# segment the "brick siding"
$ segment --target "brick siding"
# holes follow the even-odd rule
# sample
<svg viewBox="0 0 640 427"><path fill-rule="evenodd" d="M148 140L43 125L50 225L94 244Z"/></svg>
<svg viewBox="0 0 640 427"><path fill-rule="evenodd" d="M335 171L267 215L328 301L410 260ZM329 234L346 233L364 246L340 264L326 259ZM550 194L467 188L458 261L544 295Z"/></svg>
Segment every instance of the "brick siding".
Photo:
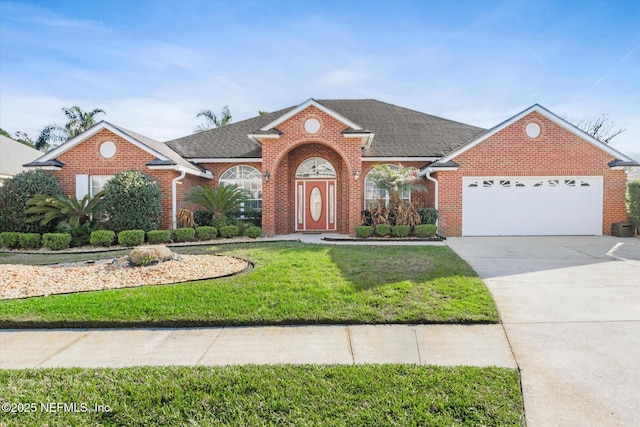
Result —
<svg viewBox="0 0 640 427"><path fill-rule="evenodd" d="M627 221L627 215L624 202L626 177L624 171L611 170L607 165L614 157L536 112L532 112L484 141L462 153L453 160L460 165L458 171L442 171L435 174L439 182L440 232L447 236L460 236L462 232L462 178L473 176L603 176L604 181L603 196L603 217L602 230L603 234L610 234L612 223ZM530 121L540 125L541 133L537 138L533 139L526 136L525 127Z"/></svg>

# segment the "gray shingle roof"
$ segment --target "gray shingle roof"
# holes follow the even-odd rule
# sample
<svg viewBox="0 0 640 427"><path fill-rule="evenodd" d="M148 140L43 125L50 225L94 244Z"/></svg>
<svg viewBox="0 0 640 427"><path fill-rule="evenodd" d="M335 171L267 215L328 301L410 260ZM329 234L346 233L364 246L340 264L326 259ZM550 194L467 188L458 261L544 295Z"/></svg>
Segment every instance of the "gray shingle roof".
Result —
<svg viewBox="0 0 640 427"><path fill-rule="evenodd" d="M197 133L167 142L166 144L185 158L262 158L262 149L260 145L250 139L247 135L255 133L262 127L273 121L295 107L288 108L209 130Z"/></svg>
<svg viewBox="0 0 640 427"><path fill-rule="evenodd" d="M363 157L440 157L456 149L485 131L484 129L449 120L371 99L357 100L348 100L315 100L320 104L334 111L375 134L371 147L363 150ZM296 107L289 108L167 142L167 145L186 158L261 158L261 146L247 137L248 134L254 134L261 128Z"/></svg>

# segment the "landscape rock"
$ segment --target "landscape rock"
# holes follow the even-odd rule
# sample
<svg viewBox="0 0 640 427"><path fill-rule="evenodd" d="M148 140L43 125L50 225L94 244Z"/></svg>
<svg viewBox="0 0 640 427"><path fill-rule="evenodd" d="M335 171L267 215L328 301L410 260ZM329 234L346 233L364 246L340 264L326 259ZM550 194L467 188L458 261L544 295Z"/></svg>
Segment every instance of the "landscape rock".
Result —
<svg viewBox="0 0 640 427"><path fill-rule="evenodd" d="M167 247L163 245L150 245L148 246L140 246L133 249L129 254L130 261L135 265L147 265L152 263L161 262L173 259L173 252Z"/></svg>

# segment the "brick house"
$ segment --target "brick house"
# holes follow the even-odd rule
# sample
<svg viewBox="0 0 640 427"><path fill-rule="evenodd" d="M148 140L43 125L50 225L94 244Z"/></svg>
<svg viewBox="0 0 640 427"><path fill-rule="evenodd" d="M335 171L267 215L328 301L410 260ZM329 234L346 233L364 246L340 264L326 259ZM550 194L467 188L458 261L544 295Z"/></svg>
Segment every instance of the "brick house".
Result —
<svg viewBox="0 0 640 427"><path fill-rule="evenodd" d="M439 229L444 236L479 235L609 234L612 223L627 221L624 201L626 170L639 163L588 135L542 107L535 105L491 129L487 130L374 100L309 100L302 104L218 128L162 143L106 122L102 122L25 166L48 169L60 179L65 192L79 196L99 191L107 180L117 172L132 169L140 170L157 181L163 193L161 228L175 228L177 210L186 205L183 200L183 192L196 185L238 184L250 194L250 205L262 210L264 232L269 235L322 231L352 234L361 220L361 210L386 194L366 179L375 164L418 168L428 192L407 192L401 197L440 210Z"/></svg>

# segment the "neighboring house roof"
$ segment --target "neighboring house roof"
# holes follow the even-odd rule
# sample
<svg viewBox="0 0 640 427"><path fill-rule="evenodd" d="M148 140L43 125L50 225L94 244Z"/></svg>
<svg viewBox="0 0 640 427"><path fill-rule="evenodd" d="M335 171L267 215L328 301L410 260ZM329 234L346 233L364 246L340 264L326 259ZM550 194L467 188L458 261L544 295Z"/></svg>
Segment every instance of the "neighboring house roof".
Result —
<svg viewBox="0 0 640 427"><path fill-rule="evenodd" d="M640 166L638 162L585 132L538 104L535 104L528 108L490 129L484 133L430 165L429 168L436 168L441 167L448 168L457 166L453 159L473 147L494 135L500 131L533 112L536 112L553 122L576 135L600 149L606 152L616 159L609 163L610 168L628 168L634 166Z"/></svg>
<svg viewBox="0 0 640 427"><path fill-rule="evenodd" d="M167 142L168 145L184 157L192 159L223 158L261 158L261 145L247 136L252 135L278 135L277 125L310 105L314 105L345 124L344 134L352 134L369 133L374 135L371 145L362 151L363 159L370 157L440 157L457 148L485 131L481 128L464 124L371 99L357 100L348 100L310 100L300 105L206 131Z"/></svg>
<svg viewBox="0 0 640 427"><path fill-rule="evenodd" d="M191 174L211 177L211 173L204 168L188 161L163 143L124 128L116 126L105 121L101 121L83 133L71 139L31 162L23 165L29 167L46 167L59 169L65 165L57 159L57 157L104 129L109 130L141 149L157 157L146 165L155 168L168 168L186 172Z"/></svg>
<svg viewBox="0 0 640 427"><path fill-rule="evenodd" d="M28 146L3 135L0 135L0 179L8 178L25 170L23 164L30 162L42 155L42 152Z"/></svg>

